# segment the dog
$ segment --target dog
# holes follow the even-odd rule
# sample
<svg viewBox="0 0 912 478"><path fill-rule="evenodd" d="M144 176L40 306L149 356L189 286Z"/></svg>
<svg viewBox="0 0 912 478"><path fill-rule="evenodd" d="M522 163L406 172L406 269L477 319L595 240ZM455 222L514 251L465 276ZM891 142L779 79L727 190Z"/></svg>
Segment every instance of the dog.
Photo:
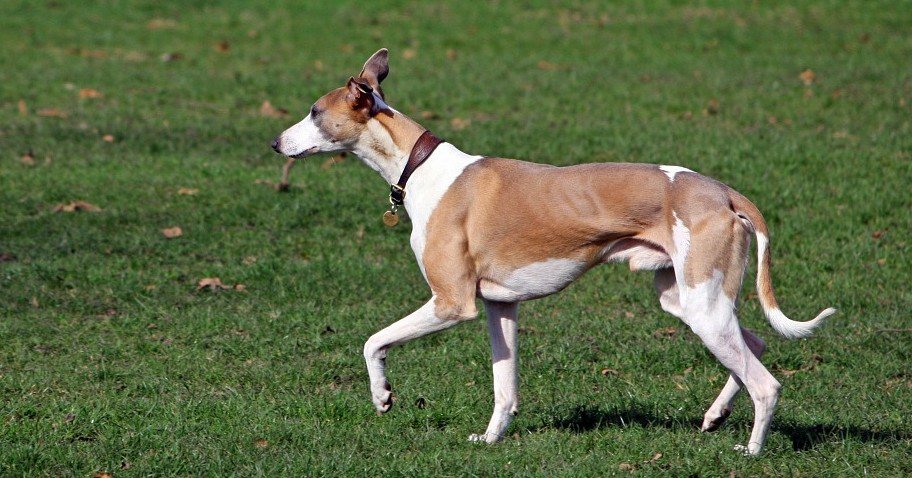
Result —
<svg viewBox="0 0 912 478"><path fill-rule="evenodd" d="M363 346L372 397L378 415L390 410L393 392L384 372L388 349L477 317L476 298L484 303L493 358L494 410L485 433L470 435L469 440L493 443L501 439L518 409L517 317L519 303L559 292L591 268L605 262L628 261L631 271L653 271L661 308L686 323L731 374L726 385L704 415L702 431L716 430L731 413L733 400L743 385L754 403L755 419L748 444L734 447L750 455L761 453L782 386L760 362L766 343L738 323L736 305L748 261L751 236L756 236L758 268L756 283L761 307L774 330L788 338L806 337L836 310L829 307L808 322L793 321L784 315L777 304L771 280L769 233L763 217L753 202L726 185L682 167L643 164L605 163L559 167L464 153L387 104L381 84L389 72L387 49L380 49L366 61L360 74L316 100L306 117L274 138L272 149L292 159L320 153L353 152L390 184L390 208L383 216L388 226L398 221L397 208L404 205L412 224L410 243L432 297L416 311L371 336Z"/></svg>

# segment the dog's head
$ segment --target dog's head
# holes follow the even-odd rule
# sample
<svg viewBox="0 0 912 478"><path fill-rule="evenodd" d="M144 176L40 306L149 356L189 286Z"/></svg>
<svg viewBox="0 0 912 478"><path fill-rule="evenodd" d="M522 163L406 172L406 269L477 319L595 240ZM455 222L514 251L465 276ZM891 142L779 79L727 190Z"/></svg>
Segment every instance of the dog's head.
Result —
<svg viewBox="0 0 912 478"><path fill-rule="evenodd" d="M305 118L279 135L272 143L272 148L279 153L296 159L314 154L329 152L352 151L371 121L379 114L391 114L392 110L384 101L384 97L380 84L388 74L388 52L385 48L379 50L368 59L358 77L350 77L345 85L329 92L316 101Z"/></svg>

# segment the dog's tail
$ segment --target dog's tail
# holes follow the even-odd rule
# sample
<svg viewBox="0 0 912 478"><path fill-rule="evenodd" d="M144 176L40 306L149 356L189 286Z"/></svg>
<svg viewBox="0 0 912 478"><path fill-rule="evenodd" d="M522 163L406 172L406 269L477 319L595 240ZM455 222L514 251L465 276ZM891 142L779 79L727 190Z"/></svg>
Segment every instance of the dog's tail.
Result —
<svg viewBox="0 0 912 478"><path fill-rule="evenodd" d="M837 311L833 308L828 308L820 312L814 319L804 322L791 320L782 313L776 300L770 274L771 259L768 230L764 218L756 206L744 196L729 188L729 198L734 212L740 217L747 222L756 235L757 241L758 268L757 273L757 289L759 300L765 315L774 329L783 336L790 339L807 337L829 316Z"/></svg>

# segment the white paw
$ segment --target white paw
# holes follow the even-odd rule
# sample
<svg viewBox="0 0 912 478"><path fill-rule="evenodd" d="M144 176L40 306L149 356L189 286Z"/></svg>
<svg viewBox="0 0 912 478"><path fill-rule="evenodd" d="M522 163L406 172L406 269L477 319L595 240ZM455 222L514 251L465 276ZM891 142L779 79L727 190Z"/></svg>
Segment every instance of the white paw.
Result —
<svg viewBox="0 0 912 478"><path fill-rule="evenodd" d="M468 437L468 441L477 443L484 442L489 444L493 444L497 442L501 439L501 436L487 433L483 434L473 434Z"/></svg>
<svg viewBox="0 0 912 478"><path fill-rule="evenodd" d="M483 434L473 434L469 435L468 440L470 442L485 442L485 435Z"/></svg>
<svg viewBox="0 0 912 478"><path fill-rule="evenodd" d="M746 456L757 456L760 452L762 447L759 443L750 442L747 446L738 444L733 447L735 451L739 452Z"/></svg>
<svg viewBox="0 0 912 478"><path fill-rule="evenodd" d="M372 391L372 400L379 415L389 411L393 402L393 395L389 383L385 383L384 385L373 390Z"/></svg>

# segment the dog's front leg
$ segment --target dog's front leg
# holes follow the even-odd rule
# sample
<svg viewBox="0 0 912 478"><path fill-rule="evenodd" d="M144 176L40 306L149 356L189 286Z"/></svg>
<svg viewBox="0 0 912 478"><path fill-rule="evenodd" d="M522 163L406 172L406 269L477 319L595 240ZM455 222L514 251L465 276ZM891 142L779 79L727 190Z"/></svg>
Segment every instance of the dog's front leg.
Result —
<svg viewBox="0 0 912 478"><path fill-rule="evenodd" d="M518 411L518 361L517 354L518 338L517 329L518 303L507 303L484 301L492 352L494 400L494 410L486 431L483 435L474 434L469 437L469 441L484 441L488 443L493 443L501 439L510 423Z"/></svg>
<svg viewBox="0 0 912 478"><path fill-rule="evenodd" d="M367 340L364 347L364 353L370 380L370 384L373 402L379 414L387 412L392 404L392 396L391 387L385 375L385 360L389 348L429 334L443 330L459 323L459 320L453 320L449 317L437 317L434 297L420 308L411 314L376 333Z"/></svg>

